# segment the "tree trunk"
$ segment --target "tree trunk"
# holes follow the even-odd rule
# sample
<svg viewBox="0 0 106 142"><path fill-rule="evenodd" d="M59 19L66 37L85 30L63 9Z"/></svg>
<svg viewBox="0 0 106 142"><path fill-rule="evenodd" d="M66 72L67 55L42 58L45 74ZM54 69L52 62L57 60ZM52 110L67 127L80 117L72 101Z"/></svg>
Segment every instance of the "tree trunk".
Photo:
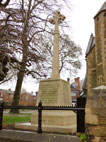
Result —
<svg viewBox="0 0 106 142"><path fill-rule="evenodd" d="M13 98L12 106L18 106L19 104L21 89L24 76L26 67L27 59L28 51L28 47L29 43L27 39L28 37L28 26L30 14L31 4L32 0L29 0L28 9L25 19L24 24L22 36L22 52L23 56L22 59L22 63L20 67L20 70L17 77L17 79L18 77L17 82ZM13 113L19 113L19 110L17 109L11 109L10 112Z"/></svg>
<svg viewBox="0 0 106 142"><path fill-rule="evenodd" d="M19 104L20 96L22 84L24 76L24 70L20 70L18 74L16 87L13 98L12 106L18 106ZM19 109L12 109L11 108L10 113L19 113ZM26 67L22 68L25 69L25 68Z"/></svg>

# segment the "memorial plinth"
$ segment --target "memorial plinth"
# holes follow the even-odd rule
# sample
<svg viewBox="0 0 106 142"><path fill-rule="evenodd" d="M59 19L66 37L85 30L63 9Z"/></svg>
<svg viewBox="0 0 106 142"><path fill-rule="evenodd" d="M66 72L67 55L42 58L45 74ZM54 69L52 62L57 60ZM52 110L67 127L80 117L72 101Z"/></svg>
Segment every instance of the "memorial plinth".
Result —
<svg viewBox="0 0 106 142"><path fill-rule="evenodd" d="M70 87L69 83L63 80L59 79L52 80L50 79L51 80L46 80L40 81L39 91L38 94L37 103L38 105L39 101L42 101L42 105L45 106L72 106L72 102L70 92ZM52 131L60 133L75 133L76 131L76 115L73 111L55 110L43 110L42 115L42 123L43 131L48 132L52 132ZM31 121L32 125L37 125L38 123L38 111L34 111L36 112L33 112ZM66 129L67 127L67 131Z"/></svg>
<svg viewBox="0 0 106 142"><path fill-rule="evenodd" d="M58 79L53 80L49 79L51 80L46 80L40 81L38 96L37 100L37 104L40 102L38 101L42 101L42 105L45 106L71 106L72 104L71 96L70 91L70 87L69 82L63 81L65 80ZM74 111L58 110L43 110L42 113L42 130L43 132L58 133L72 134L76 132L76 113L72 112ZM15 127L19 129L29 130L36 131L37 131L38 125L38 111L36 110L32 113L31 122L32 123L24 123L16 124Z"/></svg>
<svg viewBox="0 0 106 142"><path fill-rule="evenodd" d="M40 81L39 90L37 100L37 106L39 102L42 101L43 106L67 106L65 105L70 106L72 105L72 102L70 92L70 86L68 82L60 79L53 79L55 80L51 79L53 80L49 79L51 80L44 80Z"/></svg>

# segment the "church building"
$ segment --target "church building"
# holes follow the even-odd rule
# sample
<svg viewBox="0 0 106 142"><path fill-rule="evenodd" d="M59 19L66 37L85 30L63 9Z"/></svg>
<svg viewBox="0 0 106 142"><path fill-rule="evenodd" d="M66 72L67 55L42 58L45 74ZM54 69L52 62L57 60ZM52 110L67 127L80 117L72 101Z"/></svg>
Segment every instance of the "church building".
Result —
<svg viewBox="0 0 106 142"><path fill-rule="evenodd" d="M87 93L90 97L92 88L94 88L101 85L105 85L106 87L106 2L105 2L97 13L94 18L95 26L95 37L92 33L89 40L88 45L86 52L86 56L87 70Z"/></svg>

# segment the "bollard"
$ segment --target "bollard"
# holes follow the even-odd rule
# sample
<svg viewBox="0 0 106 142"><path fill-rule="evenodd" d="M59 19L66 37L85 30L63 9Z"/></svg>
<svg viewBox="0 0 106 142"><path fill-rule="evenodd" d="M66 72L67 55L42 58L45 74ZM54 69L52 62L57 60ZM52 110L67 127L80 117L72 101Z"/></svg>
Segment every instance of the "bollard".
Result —
<svg viewBox="0 0 106 142"><path fill-rule="evenodd" d="M38 105L38 128L37 132L40 133L42 133L42 102L40 101Z"/></svg>
<svg viewBox="0 0 106 142"><path fill-rule="evenodd" d="M2 126L3 116L3 104L4 106L3 100L0 100L0 130L2 130Z"/></svg>

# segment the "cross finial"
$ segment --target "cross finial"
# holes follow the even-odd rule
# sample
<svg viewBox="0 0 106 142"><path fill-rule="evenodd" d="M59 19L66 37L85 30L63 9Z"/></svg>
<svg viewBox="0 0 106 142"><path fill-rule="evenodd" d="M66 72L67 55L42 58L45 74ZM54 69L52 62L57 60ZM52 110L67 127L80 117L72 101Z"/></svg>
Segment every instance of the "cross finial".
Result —
<svg viewBox="0 0 106 142"><path fill-rule="evenodd" d="M52 19L51 17L49 21L51 24L56 24L57 21L58 23L58 24L62 22L63 20L64 22L65 16L63 15L58 11L57 10L55 14Z"/></svg>
<svg viewBox="0 0 106 142"><path fill-rule="evenodd" d="M59 68L59 23L61 23L65 18L64 14L63 16L59 11L56 11L55 15L53 16L54 17L49 20L51 24L55 24L54 37L54 44L53 53L53 57L52 72L51 79L60 79Z"/></svg>

